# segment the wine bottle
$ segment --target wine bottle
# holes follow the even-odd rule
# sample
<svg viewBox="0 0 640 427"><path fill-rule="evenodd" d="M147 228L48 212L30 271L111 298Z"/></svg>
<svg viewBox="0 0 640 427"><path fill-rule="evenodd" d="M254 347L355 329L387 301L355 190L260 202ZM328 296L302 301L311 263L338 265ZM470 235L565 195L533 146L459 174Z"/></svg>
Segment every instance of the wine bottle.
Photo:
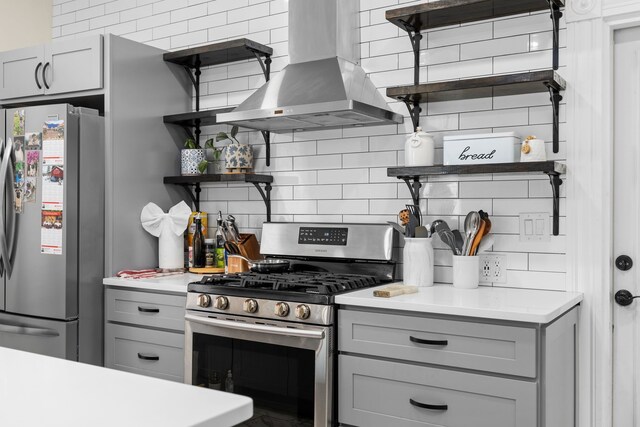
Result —
<svg viewBox="0 0 640 427"><path fill-rule="evenodd" d="M204 241L202 230L202 225L201 220L199 212L194 221L195 225L195 229L193 239L193 266L196 268L201 268L205 267L206 259Z"/></svg>

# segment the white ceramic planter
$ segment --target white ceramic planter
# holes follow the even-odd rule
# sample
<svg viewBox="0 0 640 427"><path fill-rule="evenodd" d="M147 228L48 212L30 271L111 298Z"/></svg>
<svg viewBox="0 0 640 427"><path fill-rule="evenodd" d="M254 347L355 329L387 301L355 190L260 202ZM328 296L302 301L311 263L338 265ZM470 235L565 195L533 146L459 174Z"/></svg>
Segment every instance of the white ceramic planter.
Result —
<svg viewBox="0 0 640 427"><path fill-rule="evenodd" d="M181 175L198 175L202 174L198 171L198 166L201 162L205 160L205 149L181 149Z"/></svg>

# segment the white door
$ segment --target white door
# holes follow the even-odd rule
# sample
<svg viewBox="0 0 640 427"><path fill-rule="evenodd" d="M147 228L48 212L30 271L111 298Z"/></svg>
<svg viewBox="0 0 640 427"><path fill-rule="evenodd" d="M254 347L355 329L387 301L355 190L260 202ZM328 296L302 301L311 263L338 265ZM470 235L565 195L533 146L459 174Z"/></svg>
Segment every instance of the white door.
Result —
<svg viewBox="0 0 640 427"><path fill-rule="evenodd" d="M635 427L640 425L640 341L640 300L625 299L624 291L628 291L626 297L640 295L640 27L615 31L614 70L614 202L613 213L614 231L613 242L615 267L613 279L614 292L624 305L614 302L613 313L613 350L614 354L613 367L613 427ZM619 256L628 256L632 263L629 263Z"/></svg>

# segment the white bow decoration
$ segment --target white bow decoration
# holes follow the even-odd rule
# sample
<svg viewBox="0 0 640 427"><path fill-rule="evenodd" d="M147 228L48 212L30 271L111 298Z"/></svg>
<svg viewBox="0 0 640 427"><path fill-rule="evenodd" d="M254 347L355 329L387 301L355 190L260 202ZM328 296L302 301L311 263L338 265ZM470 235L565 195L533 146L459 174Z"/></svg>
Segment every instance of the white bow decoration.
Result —
<svg viewBox="0 0 640 427"><path fill-rule="evenodd" d="M181 201L170 209L166 214L159 206L154 203L148 203L143 209L141 213L141 222L144 229L154 236L159 238L159 269L176 269L184 267L183 239L183 234L188 224L189 218L191 214L191 210L185 202Z"/></svg>

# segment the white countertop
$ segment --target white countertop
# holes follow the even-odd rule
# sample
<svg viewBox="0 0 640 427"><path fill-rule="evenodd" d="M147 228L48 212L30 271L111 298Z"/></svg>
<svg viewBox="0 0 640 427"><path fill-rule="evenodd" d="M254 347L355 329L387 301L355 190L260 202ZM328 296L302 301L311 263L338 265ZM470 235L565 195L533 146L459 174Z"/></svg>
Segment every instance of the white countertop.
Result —
<svg viewBox="0 0 640 427"><path fill-rule="evenodd" d="M223 427L232 426L248 419L254 414L252 400L247 397L85 364L0 347L0 426L56 426L75 427L152 426L156 427L207 426Z"/></svg>
<svg viewBox="0 0 640 427"><path fill-rule="evenodd" d="M336 296L335 301L340 304L354 306L439 314L485 318L491 319L538 323L543 324L548 323L582 301L583 293L534 290L509 288L487 287L482 286L476 289L459 289L449 285L438 285L431 287L420 287L418 293L402 295L390 298L373 297L373 290L378 288L370 288Z"/></svg>
<svg viewBox="0 0 640 427"><path fill-rule="evenodd" d="M182 293L186 294L188 283L201 280L203 275L187 273L176 275L156 278L142 279L137 279L113 277L103 279L103 285L150 290Z"/></svg>

